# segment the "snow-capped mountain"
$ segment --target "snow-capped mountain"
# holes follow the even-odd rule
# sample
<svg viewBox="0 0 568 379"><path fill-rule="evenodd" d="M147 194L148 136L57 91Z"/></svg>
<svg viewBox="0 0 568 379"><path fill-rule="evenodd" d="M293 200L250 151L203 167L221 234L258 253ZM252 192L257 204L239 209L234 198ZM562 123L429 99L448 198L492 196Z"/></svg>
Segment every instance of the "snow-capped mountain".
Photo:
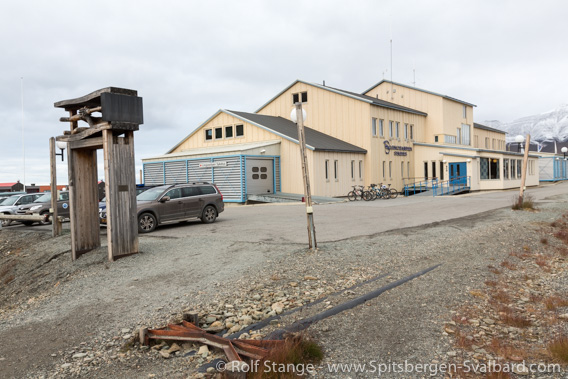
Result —
<svg viewBox="0 0 568 379"><path fill-rule="evenodd" d="M513 142L516 135L524 135L528 133L531 135L531 140L540 142L551 141L556 141L563 142L568 141L568 104L564 104L553 110L542 114L525 117L509 122L501 122L497 120L485 121L486 125L508 132L506 138L507 142Z"/></svg>

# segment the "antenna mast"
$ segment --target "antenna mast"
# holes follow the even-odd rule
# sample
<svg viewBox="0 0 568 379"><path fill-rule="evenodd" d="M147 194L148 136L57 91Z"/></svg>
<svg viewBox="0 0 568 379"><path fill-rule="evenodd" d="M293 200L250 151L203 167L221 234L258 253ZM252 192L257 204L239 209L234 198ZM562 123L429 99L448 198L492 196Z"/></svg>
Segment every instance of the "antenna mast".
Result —
<svg viewBox="0 0 568 379"><path fill-rule="evenodd" d="M22 140L23 162L23 181L24 191L26 191L26 183L25 162L25 145L24 124L24 79L25 78L21 77L21 118L22 136Z"/></svg>

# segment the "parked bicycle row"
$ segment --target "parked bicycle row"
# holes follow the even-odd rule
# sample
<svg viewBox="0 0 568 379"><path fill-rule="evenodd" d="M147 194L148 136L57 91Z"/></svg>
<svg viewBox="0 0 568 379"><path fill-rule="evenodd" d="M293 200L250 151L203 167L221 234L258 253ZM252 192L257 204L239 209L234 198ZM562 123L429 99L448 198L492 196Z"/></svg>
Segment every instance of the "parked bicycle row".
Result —
<svg viewBox="0 0 568 379"><path fill-rule="evenodd" d="M358 185L352 186L353 190L349 192L347 196L350 201L354 201L361 200L369 201L379 199L393 199L398 196L398 192L395 188L390 188L390 184L386 185L380 183L379 185L373 184L366 188L362 185Z"/></svg>

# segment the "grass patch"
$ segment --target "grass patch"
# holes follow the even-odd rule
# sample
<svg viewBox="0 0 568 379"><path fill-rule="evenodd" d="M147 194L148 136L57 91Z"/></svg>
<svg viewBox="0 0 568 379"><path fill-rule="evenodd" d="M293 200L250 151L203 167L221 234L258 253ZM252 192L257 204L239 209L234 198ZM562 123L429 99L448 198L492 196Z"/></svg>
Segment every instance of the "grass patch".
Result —
<svg viewBox="0 0 568 379"><path fill-rule="evenodd" d="M519 202L519 197L514 195L513 200L512 207L510 207L514 210L532 210L536 209L535 206L534 197L529 193L525 193L523 197L522 202L523 203Z"/></svg>
<svg viewBox="0 0 568 379"><path fill-rule="evenodd" d="M548 243L548 239L544 237L543 236L540 240L541 243L545 245L549 244Z"/></svg>
<svg viewBox="0 0 568 379"><path fill-rule="evenodd" d="M550 296L544 300L544 304L547 310L551 311L556 309L559 308L568 306L568 300L564 299L559 296Z"/></svg>
<svg viewBox="0 0 568 379"><path fill-rule="evenodd" d="M297 334L286 339L285 343L276 348L272 348L264 361L269 362L270 372L265 368L264 363L260 363L258 372L253 373L247 377L256 379L265 378L271 379L282 378L297 378L308 373L303 371L307 363L319 363L323 358L323 352L321 348L317 343L301 334ZM275 364L278 369L285 368L285 372L280 372L272 369Z"/></svg>
<svg viewBox="0 0 568 379"><path fill-rule="evenodd" d="M489 271L493 273L494 274L499 275L503 272L502 271L495 267L491 265L488 266Z"/></svg>
<svg viewBox="0 0 568 379"><path fill-rule="evenodd" d="M522 316L512 313L504 313L501 318L504 323L510 326L516 327L519 328L523 328L528 327L532 325L532 322L528 319Z"/></svg>
<svg viewBox="0 0 568 379"><path fill-rule="evenodd" d="M509 269L509 270L513 271L517 269L517 266L513 263L509 261L503 261L500 265L505 268Z"/></svg>
<svg viewBox="0 0 568 379"><path fill-rule="evenodd" d="M559 361L564 363L568 363L568 337L562 336L552 341L548 345L548 350L553 358Z"/></svg>

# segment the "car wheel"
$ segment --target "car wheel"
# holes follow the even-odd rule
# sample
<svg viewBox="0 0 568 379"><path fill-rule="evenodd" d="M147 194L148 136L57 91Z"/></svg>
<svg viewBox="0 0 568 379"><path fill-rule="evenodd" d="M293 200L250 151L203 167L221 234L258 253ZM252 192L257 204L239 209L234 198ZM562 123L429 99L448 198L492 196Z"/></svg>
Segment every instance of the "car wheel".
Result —
<svg viewBox="0 0 568 379"><path fill-rule="evenodd" d="M138 229L139 233L148 233L154 231L157 225L157 221L154 215L150 213L142 213L138 218Z"/></svg>
<svg viewBox="0 0 568 379"><path fill-rule="evenodd" d="M23 224L26 226L30 226L34 224L34 222L32 221L22 221L22 225Z"/></svg>
<svg viewBox="0 0 568 379"><path fill-rule="evenodd" d="M9 226L12 222L12 220L7 220L3 219L2 221L1 219L1 223L3 227ZM5 214L3 215L7 215L9 214Z"/></svg>
<svg viewBox="0 0 568 379"><path fill-rule="evenodd" d="M45 221L44 220L40 221L40 224L43 225L47 225L51 224L51 221ZM45 211L40 214L42 216L48 215L47 214L50 212Z"/></svg>
<svg viewBox="0 0 568 379"><path fill-rule="evenodd" d="M205 207L202 214L201 221L204 223L212 223L216 220L217 216L217 212L215 208L214 207L209 205Z"/></svg>

